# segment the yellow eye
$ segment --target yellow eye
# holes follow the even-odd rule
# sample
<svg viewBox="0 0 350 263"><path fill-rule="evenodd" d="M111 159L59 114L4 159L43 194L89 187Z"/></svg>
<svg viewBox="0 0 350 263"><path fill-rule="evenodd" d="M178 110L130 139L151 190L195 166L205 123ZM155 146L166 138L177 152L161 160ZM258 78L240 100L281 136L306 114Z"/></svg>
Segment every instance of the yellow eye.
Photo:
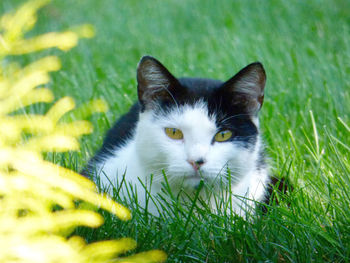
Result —
<svg viewBox="0 0 350 263"><path fill-rule="evenodd" d="M174 128L165 128L165 132L168 137L172 139L177 140L183 139L183 134L181 130Z"/></svg>
<svg viewBox="0 0 350 263"><path fill-rule="evenodd" d="M232 136L232 132L229 130L225 130L218 132L215 136L215 138L214 136L215 141L219 142L223 142L229 140Z"/></svg>

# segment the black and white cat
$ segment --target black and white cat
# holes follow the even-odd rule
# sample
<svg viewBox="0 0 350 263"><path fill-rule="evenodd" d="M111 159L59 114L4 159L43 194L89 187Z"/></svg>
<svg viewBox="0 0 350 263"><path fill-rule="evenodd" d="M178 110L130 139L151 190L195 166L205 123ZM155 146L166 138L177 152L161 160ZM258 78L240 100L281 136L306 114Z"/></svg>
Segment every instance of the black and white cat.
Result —
<svg viewBox="0 0 350 263"><path fill-rule="evenodd" d="M145 55L139 63L137 70L138 94L139 101L109 130L102 147L95 157L91 159L84 174L95 177L99 175L101 184L106 187L120 183L123 179L136 190L141 207L145 205L145 184L152 195L159 195L166 176L173 193L183 191L189 194L194 193L202 180L204 185L202 198L206 198L209 205L215 210L215 203L219 196L232 196L234 212L241 214L246 204L252 205L256 201L263 201L269 180L268 170L263 153L263 147L259 133L258 113L263 103L266 76L263 66L258 62L248 65L226 82L211 79L193 78L176 78L155 58ZM155 215L159 212L155 205L151 205L147 208ZM208 189L212 194L208 195Z"/></svg>

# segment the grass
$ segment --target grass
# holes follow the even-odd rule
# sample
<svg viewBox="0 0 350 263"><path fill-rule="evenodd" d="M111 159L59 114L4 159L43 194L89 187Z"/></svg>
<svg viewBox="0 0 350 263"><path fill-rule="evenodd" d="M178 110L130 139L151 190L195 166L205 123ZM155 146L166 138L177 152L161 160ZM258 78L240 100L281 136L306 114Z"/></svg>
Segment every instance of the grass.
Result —
<svg viewBox="0 0 350 263"><path fill-rule="evenodd" d="M171 262L350 262L350 128L350 4L348 0L326 1L317 0L303 1L244 1L175 0L135 1L91 0L77 1L59 0L41 10L36 33L65 29L76 24L90 23L96 26L97 36L91 40L84 40L72 51L66 54L52 50L62 58L63 70L53 74L52 89L57 97L69 95L75 98L78 104L99 97L104 98L110 106L110 112L90 117L96 129L93 134L82 139L82 151L65 155L48 155L53 159L64 166L79 170L100 146L105 133L117 117L126 112L136 99L135 70L138 61L143 54L151 54L160 60L177 76L196 76L227 79L248 63L258 60L264 64L268 77L264 104L261 114L261 125L274 173L279 177L288 177L293 183L295 190L277 206L272 204L266 216L258 211L256 216L247 221L227 214L217 215L210 213L207 209L194 206L194 213L188 213L192 207L172 206L166 216L154 217L135 207L133 220L124 224L103 211L106 221L101 229L79 229L80 233L90 241L129 236L138 240L138 251L159 247L168 253ZM1 13L14 7L22 1L4 0L0 3ZM22 58L24 64L42 54ZM29 110L45 111L45 106L39 105Z"/></svg>

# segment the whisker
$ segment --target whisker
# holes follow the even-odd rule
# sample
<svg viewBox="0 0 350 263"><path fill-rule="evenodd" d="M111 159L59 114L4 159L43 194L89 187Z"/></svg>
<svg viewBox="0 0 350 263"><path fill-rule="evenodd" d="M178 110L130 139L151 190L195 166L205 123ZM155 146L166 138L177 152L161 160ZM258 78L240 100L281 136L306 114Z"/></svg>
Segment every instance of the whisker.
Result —
<svg viewBox="0 0 350 263"><path fill-rule="evenodd" d="M224 122L230 119L242 116L251 116L248 114L237 114L235 115L230 116L226 118L225 118L219 122Z"/></svg>
<svg viewBox="0 0 350 263"><path fill-rule="evenodd" d="M168 87L165 87L165 89L169 95L170 95L176 106L177 112L178 113L180 113L180 109L178 104L175 98L171 92L169 91Z"/></svg>

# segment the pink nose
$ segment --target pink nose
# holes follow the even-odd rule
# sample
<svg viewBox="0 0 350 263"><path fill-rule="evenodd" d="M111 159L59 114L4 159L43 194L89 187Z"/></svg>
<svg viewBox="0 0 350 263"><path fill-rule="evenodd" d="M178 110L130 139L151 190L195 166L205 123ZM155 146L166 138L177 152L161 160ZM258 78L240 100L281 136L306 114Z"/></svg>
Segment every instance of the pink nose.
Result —
<svg viewBox="0 0 350 263"><path fill-rule="evenodd" d="M188 163L193 167L195 171L199 170L199 168L206 162L202 159L202 158L195 161L191 160L187 160Z"/></svg>

